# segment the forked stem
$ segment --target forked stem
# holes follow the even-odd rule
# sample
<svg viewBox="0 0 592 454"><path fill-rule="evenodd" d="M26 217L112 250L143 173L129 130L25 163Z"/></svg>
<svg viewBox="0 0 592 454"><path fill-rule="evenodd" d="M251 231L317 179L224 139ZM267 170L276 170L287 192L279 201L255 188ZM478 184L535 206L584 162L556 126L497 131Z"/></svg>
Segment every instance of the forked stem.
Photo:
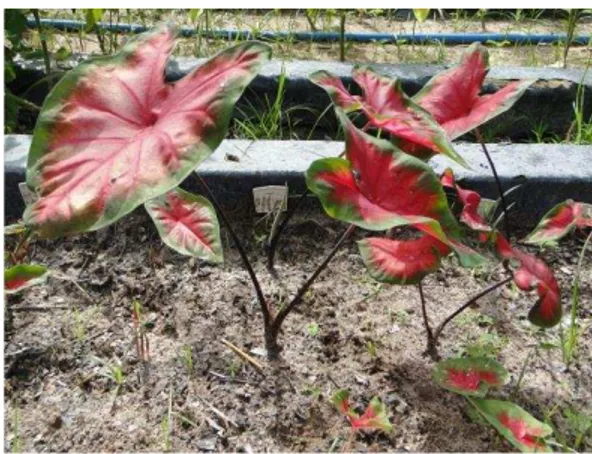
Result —
<svg viewBox="0 0 592 454"><path fill-rule="evenodd" d="M249 275L255 289L263 316L265 330L266 334L271 323L271 314L260 285L256 275L238 237L234 231L230 222L221 206L207 184L199 174L195 173L201 184L203 186L216 210L219 214L231 237L240 255L244 265Z"/></svg>
<svg viewBox="0 0 592 454"><path fill-rule="evenodd" d="M497 172L496 168L492 159L485 144L484 140L479 128L475 129L476 136L487 159L492 171L499 195L504 215L504 228L506 236L509 242L511 232L510 228L507 205L506 202L502 185Z"/></svg>
<svg viewBox="0 0 592 454"><path fill-rule="evenodd" d="M283 307L276 315L266 336L267 351L269 359L277 359L279 352L279 348L277 344L277 340L282 324L287 316L302 302L304 296L310 287L323 270L327 267L330 262L343 244L355 230L355 225L351 224L338 241L321 264L317 268L313 273L300 288L295 296L290 303Z"/></svg>
<svg viewBox="0 0 592 454"><path fill-rule="evenodd" d="M447 324L472 305L481 298L485 296L500 287L506 284L511 281L513 277L511 276L503 280L492 285L485 289L481 292L470 299L464 304L446 318L436 329L434 333L434 337L436 341L437 341L441 333Z"/></svg>
<svg viewBox="0 0 592 454"><path fill-rule="evenodd" d="M451 314L437 326L435 330L432 331L428 321L425 306L426 306L425 299L421 285L420 283L418 287L422 304L422 311L426 328L427 343L426 354L430 356L435 361L439 360L439 356L437 346L439 338L444 328L455 318L480 299L500 287L506 284L512 280L512 276L505 279L490 286L471 298Z"/></svg>

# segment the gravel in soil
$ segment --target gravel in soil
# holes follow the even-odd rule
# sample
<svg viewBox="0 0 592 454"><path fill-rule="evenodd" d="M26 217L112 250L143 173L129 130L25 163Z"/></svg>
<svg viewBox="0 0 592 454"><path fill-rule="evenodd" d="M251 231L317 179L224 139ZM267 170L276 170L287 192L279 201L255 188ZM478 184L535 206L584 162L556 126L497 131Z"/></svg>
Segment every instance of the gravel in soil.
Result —
<svg viewBox="0 0 592 454"><path fill-rule="evenodd" d="M20 446L23 451L326 451L330 449L365 451L511 451L492 429L477 421L462 398L439 388L431 379L433 361L424 356L425 337L416 287L378 286L366 273L353 239L346 244L307 294L304 304L286 319L280 341L284 348L281 361L273 365L257 355L262 348L262 326L254 291L236 253L223 229L226 261L223 266L213 266L182 256L164 247L145 213L137 213L101 231L59 240L37 241L30 250L31 259L75 278L86 294L67 281L53 279L6 301L11 306L57 307L53 310L13 313L12 326L5 325L5 450ZM566 370L559 349L548 346L559 341L558 329L536 331L525 318L536 295L519 293L510 284L464 313L446 328L439 350L443 358L463 353L495 355L508 369L513 380L498 394L505 399L512 394L525 361L530 361L515 401L541 420L548 416L557 429L558 439L572 444L575 436L564 413L570 409L590 415L592 373L589 329L582 337L576 360ZM263 241L264 223L243 217L239 230L269 300L285 304L346 227L317 215L295 219L285 237L278 258L279 284L266 273ZM503 270L495 265L472 271L459 268L453 258L423 281L433 325L487 285L502 278ZM385 402L395 430L391 434L369 433L350 437L348 425L332 406L329 398L338 387L350 389L353 403L361 409L376 395ZM582 240L577 235L562 243L562 248L541 253L560 281L565 311L569 311L570 289ZM132 301L140 300L150 353L148 363L140 362L135 348ZM583 266L579 318L584 327L590 323L592 291L591 253ZM220 342L223 338L251 354L265 366L263 377ZM116 368L123 372L123 382L117 390ZM583 451L592 449L590 441L584 438ZM366 234L358 231L355 240Z"/></svg>

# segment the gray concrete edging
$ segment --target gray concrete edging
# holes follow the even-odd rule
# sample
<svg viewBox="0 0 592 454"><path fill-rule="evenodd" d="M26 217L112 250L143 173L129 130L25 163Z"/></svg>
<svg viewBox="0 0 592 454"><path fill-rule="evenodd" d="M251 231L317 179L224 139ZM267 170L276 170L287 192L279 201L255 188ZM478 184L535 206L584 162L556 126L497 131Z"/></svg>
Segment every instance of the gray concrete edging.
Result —
<svg viewBox="0 0 592 454"><path fill-rule="evenodd" d="M536 145L528 144L490 144L488 146L503 185L507 189L523 182L522 188L511 194L510 201L516 203L511 220L521 223L525 227L535 225L541 216L556 204L569 198L592 204L592 146L559 145L551 144ZM266 141L224 140L218 149L198 168L198 172L208 183L224 205L232 209L239 208L254 213L252 190L256 186L288 184L290 196L297 196L305 189L304 172L313 160L325 157L336 156L343 150L343 142L303 141ZM22 135L7 135L4 140L5 204L5 222L12 222L22 215L24 204L17 184L25 180L26 162L32 136ZM464 169L443 156L437 156L429 162L437 173L441 173L447 167L451 167L464 187L478 190L484 197L495 198L497 193L488 163L478 144L457 143L455 148L471 166L471 170ZM201 192L196 179L189 178L182 184L186 189Z"/></svg>

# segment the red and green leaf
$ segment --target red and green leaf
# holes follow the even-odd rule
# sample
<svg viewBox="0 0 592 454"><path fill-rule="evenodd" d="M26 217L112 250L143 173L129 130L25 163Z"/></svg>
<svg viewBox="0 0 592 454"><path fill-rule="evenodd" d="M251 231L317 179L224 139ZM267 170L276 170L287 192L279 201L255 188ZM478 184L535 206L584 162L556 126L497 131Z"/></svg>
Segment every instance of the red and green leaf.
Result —
<svg viewBox="0 0 592 454"><path fill-rule="evenodd" d="M181 254L193 256L215 263L221 263L223 259L219 224L214 207L206 198L189 193L179 188L175 188L167 193L145 203L145 207L153 220L164 243Z"/></svg>
<svg viewBox="0 0 592 454"><path fill-rule="evenodd" d="M312 82L325 90L335 105L346 112L351 112L361 109L362 105L360 97L358 96L351 95L344 85L340 78L327 71L321 70L310 75L309 78Z"/></svg>
<svg viewBox="0 0 592 454"><path fill-rule="evenodd" d="M444 388L462 395L484 397L490 388L499 388L508 382L509 376L505 368L498 362L492 359L482 357L474 358L452 358L438 363L434 371L434 377L437 383Z"/></svg>
<svg viewBox="0 0 592 454"><path fill-rule="evenodd" d="M353 72L354 79L364 92L364 97L353 96L348 92L339 78L325 71L315 73L310 76L311 81L325 89L336 106L346 112L357 110L362 110L368 119L369 125L382 130L403 141L406 145L405 152L426 159L437 153L446 155L462 165L466 166L464 160L455 151L447 138L445 133L429 114L415 104L404 94L398 81L378 75L366 67L356 67Z"/></svg>
<svg viewBox="0 0 592 454"><path fill-rule="evenodd" d="M410 225L448 245L456 252L464 266L474 266L483 260L479 255L459 242L459 228L450 210L441 184L430 166L418 159L403 152L387 141L373 137L357 129L342 111L337 110L337 114L342 123L346 137L346 159L336 158L325 158L313 162L306 173L307 184L310 190L318 196L326 212L332 217L370 230L379 231L397 226Z"/></svg>
<svg viewBox="0 0 592 454"><path fill-rule="evenodd" d="M592 227L592 206L571 200L567 200L551 209L542 219L534 230L523 242L529 244L537 244L554 243L572 231L577 227Z"/></svg>
<svg viewBox="0 0 592 454"><path fill-rule="evenodd" d="M353 431L362 430L382 430L386 432L392 431L392 425L389 420L385 407L377 397L373 397L364 413L360 416L355 411L350 408L349 401L349 390L339 390L332 396L332 401L342 415L346 417L350 423Z"/></svg>
<svg viewBox="0 0 592 454"><path fill-rule="evenodd" d="M484 418L507 440L517 449L523 452L550 452L551 450L545 441L544 438L552 434L552 428L538 420L523 409L515 404L505 401L477 399L470 399L470 401Z"/></svg>
<svg viewBox="0 0 592 454"><path fill-rule="evenodd" d="M432 114L436 120L446 132L450 141L472 130L511 108L533 82L529 81L512 82L493 94L479 96L486 75L489 70L488 53L486 48L478 43L471 45L463 57L460 65L438 74L431 79L426 85L413 99L417 104Z"/></svg>
<svg viewBox="0 0 592 454"><path fill-rule="evenodd" d="M44 282L48 278L50 273L48 269L44 266L36 264L19 264L4 270L4 285L5 293L10 294L16 293L24 289Z"/></svg>
<svg viewBox="0 0 592 454"><path fill-rule="evenodd" d="M47 97L35 129L27 167L27 184L41 197L24 213L24 221L42 236L49 237L98 229L114 222L144 202L160 195L175 187L215 150L225 136L235 102L269 56L270 48L252 41L226 49L174 84L165 84L164 73L166 64L174 44L175 32L169 27L162 26L130 40L117 55L91 59L66 74Z"/></svg>
<svg viewBox="0 0 592 454"><path fill-rule="evenodd" d="M551 327L557 324L561 320L562 312L560 290L557 282L552 272L543 261L512 247L503 235L496 233L496 250L499 256L503 259L513 259L519 262L520 266L514 273L514 281L519 288L526 291L536 288L539 298L537 302L531 309L529 313L529 319L533 324L543 327Z"/></svg>
<svg viewBox="0 0 592 454"><path fill-rule="evenodd" d="M451 251L448 246L430 235L423 235L417 239L407 240L395 240L375 237L362 240L357 243L364 263L372 277L379 282L404 285L418 283L428 274L436 271L440 264L441 257L446 255Z"/></svg>
<svg viewBox="0 0 592 454"><path fill-rule="evenodd" d="M455 179L454 175L451 169L447 168L442 176L441 181L442 185L453 189L456 191L458 198L463 205L460 220L473 230L483 232L488 232L492 230L485 219L484 212L488 212L492 207L491 203L495 204L495 202L486 199L484 201L477 192L464 189L457 185Z"/></svg>

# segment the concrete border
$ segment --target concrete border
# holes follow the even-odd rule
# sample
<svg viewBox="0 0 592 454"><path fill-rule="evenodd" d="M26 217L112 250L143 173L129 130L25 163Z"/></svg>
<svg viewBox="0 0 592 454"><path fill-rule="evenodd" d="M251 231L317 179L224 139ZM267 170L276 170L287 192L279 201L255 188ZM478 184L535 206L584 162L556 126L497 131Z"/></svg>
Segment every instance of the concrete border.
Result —
<svg viewBox="0 0 592 454"><path fill-rule="evenodd" d="M238 209L253 213L252 188L271 184L288 185L291 196L297 196L305 189L304 172L313 160L324 157L337 156L343 149L343 142L301 141L261 141L225 140L212 156L199 166L198 172L206 179L226 207L233 210ZM511 201L516 203L512 220L520 223L522 227L532 227L552 206L569 198L592 204L592 146L514 144L510 145L490 144L489 148L504 187L509 188L519 183L524 183L521 189L512 194ZM22 215L24 205L17 184L25 180L26 162L32 136L20 135L7 135L4 140L5 184L5 222L13 221ZM465 187L478 190L485 197L495 198L497 192L487 161L478 144L458 143L456 149L472 167L470 171L439 155L429 162L439 174L447 167L452 167L459 180ZM200 192L198 182L190 177L183 184L187 189ZM311 203L318 208L318 202L311 197Z"/></svg>
<svg viewBox="0 0 592 454"><path fill-rule="evenodd" d="M578 69L505 67L493 67L489 73L484 86L484 93L493 93L512 80L529 79L536 81L512 109L493 120L483 127L486 136L506 137L516 142L530 137L534 128L544 125L548 134L555 134L564 137L574 119L573 105L580 84L584 84L584 119L592 116L592 72ZM292 111L292 123L297 123L305 131L310 131L329 104L329 99L325 92L308 80L309 74L323 68L339 76L356 94L360 91L351 78L352 63L305 61L284 62L273 60L265 64L258 76L253 81L237 105L248 112L250 106L264 109L266 99L273 100L276 96L283 65L286 78L283 111L296 106L305 108ZM446 67L442 65L405 65L371 64L378 72L401 79L403 88L407 94L414 95L435 74ZM17 80L11 84L11 88L17 95L45 76L43 60L17 60ZM167 68L167 80L172 81L180 79L205 59L179 58L171 59ZM40 106L49 91L47 84L39 84L29 92L27 98ZM55 74L70 69L89 57L88 55L78 55L59 63ZM333 112L330 108L320 125L321 129L337 131L337 122ZM235 117L241 116L237 108Z"/></svg>

